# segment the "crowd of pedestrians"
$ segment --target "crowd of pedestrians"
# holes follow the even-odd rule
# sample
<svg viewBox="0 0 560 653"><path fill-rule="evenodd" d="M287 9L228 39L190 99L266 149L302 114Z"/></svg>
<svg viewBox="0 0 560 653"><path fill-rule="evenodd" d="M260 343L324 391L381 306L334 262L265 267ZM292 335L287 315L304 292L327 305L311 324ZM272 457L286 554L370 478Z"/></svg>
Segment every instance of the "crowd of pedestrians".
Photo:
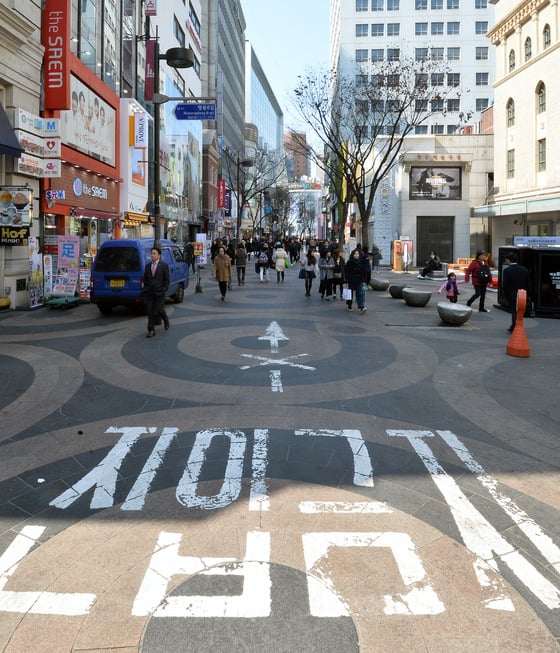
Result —
<svg viewBox="0 0 560 653"><path fill-rule="evenodd" d="M282 241L271 242L267 240L242 240L237 243L214 240L211 248L212 276L218 281L221 299L224 300L234 277L232 270L236 269L238 286L244 286L247 278L246 270L251 261L260 283L265 284L273 282L275 278L277 284L284 284L287 269L296 266L299 278L304 280L304 296L310 298L315 287L321 300L329 301L344 300L348 311L352 311L354 303L361 314L367 310L365 304L365 291L371 279L372 271L379 271L380 250L375 244L371 250L359 245L348 255L336 240L317 241L313 238L303 241L297 238L290 238Z"/></svg>

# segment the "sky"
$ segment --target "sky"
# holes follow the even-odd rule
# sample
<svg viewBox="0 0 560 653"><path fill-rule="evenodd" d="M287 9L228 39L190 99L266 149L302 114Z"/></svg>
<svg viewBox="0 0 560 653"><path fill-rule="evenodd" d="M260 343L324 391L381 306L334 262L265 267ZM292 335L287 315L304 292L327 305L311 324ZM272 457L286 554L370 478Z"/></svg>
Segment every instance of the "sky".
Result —
<svg viewBox="0 0 560 653"><path fill-rule="evenodd" d="M329 0L240 0L246 22L246 38L250 41L284 114L284 126L298 128L298 122L286 96L297 86L298 76L304 76L308 70L328 70L329 56Z"/></svg>

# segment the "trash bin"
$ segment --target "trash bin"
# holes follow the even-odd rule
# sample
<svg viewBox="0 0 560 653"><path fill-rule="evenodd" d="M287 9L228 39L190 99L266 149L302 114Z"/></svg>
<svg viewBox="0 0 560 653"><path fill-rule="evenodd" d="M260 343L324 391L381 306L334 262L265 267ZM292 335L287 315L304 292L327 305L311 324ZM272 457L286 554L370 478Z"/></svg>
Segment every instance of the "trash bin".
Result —
<svg viewBox="0 0 560 653"><path fill-rule="evenodd" d="M498 304L505 309L510 309L508 301L504 293L502 277L503 270L506 266L504 261L508 253L514 252L518 255L519 263L527 268L529 272L529 283L527 308L526 315L534 314L545 317L560 317L560 247L532 246L499 246L498 265Z"/></svg>

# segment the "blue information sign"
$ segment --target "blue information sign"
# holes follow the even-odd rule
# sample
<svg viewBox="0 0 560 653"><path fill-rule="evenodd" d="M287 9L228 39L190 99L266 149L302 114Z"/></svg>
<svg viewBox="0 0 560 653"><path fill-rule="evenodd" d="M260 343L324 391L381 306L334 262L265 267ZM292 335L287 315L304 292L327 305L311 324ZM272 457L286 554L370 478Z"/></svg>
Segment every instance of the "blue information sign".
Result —
<svg viewBox="0 0 560 653"><path fill-rule="evenodd" d="M203 103L193 102L191 103L185 103L177 104L174 110L176 118L180 120L216 120L216 104L212 102Z"/></svg>

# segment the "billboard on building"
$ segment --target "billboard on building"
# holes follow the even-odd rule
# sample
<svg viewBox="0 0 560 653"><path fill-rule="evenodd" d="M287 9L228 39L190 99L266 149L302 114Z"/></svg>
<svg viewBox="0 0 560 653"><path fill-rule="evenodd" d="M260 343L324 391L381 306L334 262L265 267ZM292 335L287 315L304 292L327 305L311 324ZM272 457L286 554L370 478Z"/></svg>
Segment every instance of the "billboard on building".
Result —
<svg viewBox="0 0 560 653"><path fill-rule="evenodd" d="M462 197L462 186L461 167L411 167L409 182L409 199L414 200L460 200Z"/></svg>

